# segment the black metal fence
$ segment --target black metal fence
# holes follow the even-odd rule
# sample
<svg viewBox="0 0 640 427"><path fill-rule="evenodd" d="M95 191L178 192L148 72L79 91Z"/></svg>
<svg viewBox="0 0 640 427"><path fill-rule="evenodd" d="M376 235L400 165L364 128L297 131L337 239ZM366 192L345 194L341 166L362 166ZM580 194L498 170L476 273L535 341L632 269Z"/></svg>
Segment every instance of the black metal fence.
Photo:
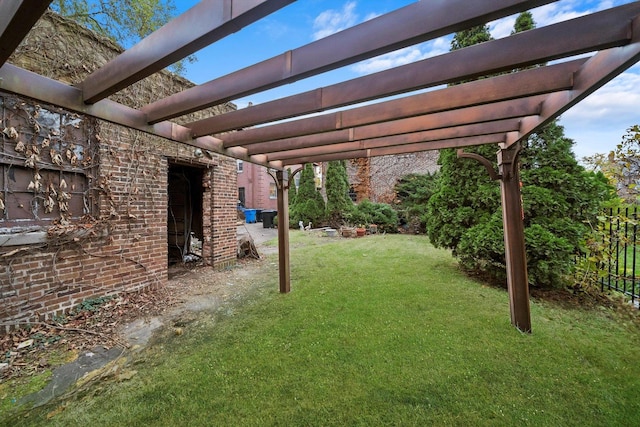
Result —
<svg viewBox="0 0 640 427"><path fill-rule="evenodd" d="M640 206L628 208L622 208L608 209L605 214L604 231L602 241L604 251L606 255L600 274L600 284L602 289L615 290L628 295L636 306L640 303L640 246L638 230L638 219L640 215Z"/></svg>

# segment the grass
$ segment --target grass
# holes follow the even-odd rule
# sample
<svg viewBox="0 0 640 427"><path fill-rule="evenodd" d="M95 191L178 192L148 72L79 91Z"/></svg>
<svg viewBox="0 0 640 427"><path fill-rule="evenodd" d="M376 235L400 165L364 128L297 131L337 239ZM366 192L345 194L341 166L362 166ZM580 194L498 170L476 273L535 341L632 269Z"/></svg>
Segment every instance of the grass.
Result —
<svg viewBox="0 0 640 427"><path fill-rule="evenodd" d="M638 422L640 396L639 332L635 326L615 323L605 310L567 310L549 303L532 302L533 335L521 334L510 325L507 293L467 279L447 252L433 249L424 237L391 235L331 241L299 232L291 232L292 293L278 295L276 275L265 285L265 289L234 308L211 314L185 328L184 334L168 338L145 351L131 367L138 373L128 381L107 383L84 392L73 400L7 420L14 425L148 425L152 426L201 425L250 426L280 425L293 426L451 425L470 426L498 425L549 426L632 425Z"/></svg>

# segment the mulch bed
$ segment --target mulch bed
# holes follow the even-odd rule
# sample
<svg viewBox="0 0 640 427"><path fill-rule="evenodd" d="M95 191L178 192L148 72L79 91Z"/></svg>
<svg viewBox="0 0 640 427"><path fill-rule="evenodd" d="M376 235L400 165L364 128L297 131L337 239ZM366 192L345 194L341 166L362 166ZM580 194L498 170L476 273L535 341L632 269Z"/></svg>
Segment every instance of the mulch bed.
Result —
<svg viewBox="0 0 640 427"><path fill-rule="evenodd" d="M55 321L33 323L20 329L15 330L0 337L0 363L4 363L4 369L0 368L0 381L25 375L34 375L51 367L50 358L53 354L57 360L61 354L76 354L80 351L90 349L100 345L109 347L118 346L125 348L126 344L118 338L118 329L132 320L141 317L161 315L175 301L175 297L166 287L153 290L124 294L111 298L91 300L73 310L66 316Z"/></svg>

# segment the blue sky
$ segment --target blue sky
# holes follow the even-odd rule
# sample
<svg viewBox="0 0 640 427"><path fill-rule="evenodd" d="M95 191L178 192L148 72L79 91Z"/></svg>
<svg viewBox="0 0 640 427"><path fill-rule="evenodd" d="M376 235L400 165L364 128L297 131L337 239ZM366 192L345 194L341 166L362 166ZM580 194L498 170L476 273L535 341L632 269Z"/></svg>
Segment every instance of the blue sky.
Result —
<svg viewBox="0 0 640 427"><path fill-rule="evenodd" d="M198 62L187 64L186 77L196 83L200 84L295 48L377 16L413 3L415 0L299 0L252 25L197 53ZM636 65L564 114L560 122L565 128L565 135L577 141L574 150L578 158L596 153L606 153L615 148L629 127L640 123L640 65ZM365 61L298 82L235 100L237 108L245 108L249 102L257 104L317 87L331 84L444 53L449 51L451 36L438 39ZM631 0L563 0L531 10L538 27L544 26L633 1ZM507 37L513 28L515 16L489 23L493 38ZM180 13L195 5L197 0L174 0Z"/></svg>

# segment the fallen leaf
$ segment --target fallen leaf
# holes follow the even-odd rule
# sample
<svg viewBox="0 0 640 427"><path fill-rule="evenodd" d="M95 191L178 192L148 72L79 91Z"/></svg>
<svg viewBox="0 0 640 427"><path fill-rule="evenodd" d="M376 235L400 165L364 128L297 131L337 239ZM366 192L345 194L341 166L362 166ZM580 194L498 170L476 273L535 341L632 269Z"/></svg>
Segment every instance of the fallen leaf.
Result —
<svg viewBox="0 0 640 427"><path fill-rule="evenodd" d="M20 343L17 347L18 350L28 347L32 345L34 341L33 339L29 339L29 340L24 341Z"/></svg>

